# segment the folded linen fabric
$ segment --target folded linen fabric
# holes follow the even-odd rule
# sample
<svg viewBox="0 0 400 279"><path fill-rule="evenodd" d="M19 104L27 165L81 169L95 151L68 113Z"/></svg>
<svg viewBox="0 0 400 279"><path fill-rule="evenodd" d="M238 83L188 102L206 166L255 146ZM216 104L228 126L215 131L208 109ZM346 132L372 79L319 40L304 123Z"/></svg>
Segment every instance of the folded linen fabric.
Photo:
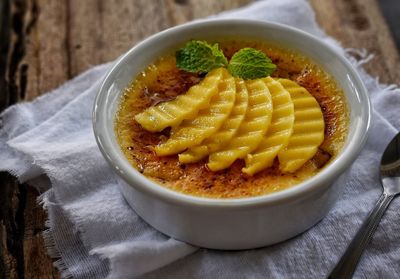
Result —
<svg viewBox="0 0 400 279"><path fill-rule="evenodd" d="M350 169L350 176L344 185L333 185L341 188L341 195L336 205L324 219L313 228L295 238L273 246L259 249L236 252L227 252L202 249L174 240L158 232L140 219L124 200L117 187L117 177L107 165L96 145L91 126L91 112L94 99L103 78L112 63L94 67L55 90L29 103L19 104L9 108L1 114L0 145L0 170L10 171L21 181L31 183L40 190L49 189L39 198L49 213L48 229L44 234L49 253L52 257L60 258L56 263L64 278L225 278L266 278L321 278L326 276L336 263L380 193L378 174L380 154L387 144L400 128L399 110L400 104L400 90L395 86L383 86L359 67L368 61L368 56L363 52L364 61L357 61L349 55L356 50L343 50L337 42L324 34L315 21L315 16L309 4L302 0L268 0L257 2L247 7L214 16L221 18L246 18L273 21L299 28L320 38L348 57L358 70L370 93L373 106L373 116L369 139L362 153ZM397 233L400 229L400 223L396 217L400 209L400 202L395 200L390 207L380 225L372 242L366 251L355 274L355 278L399 278L398 263L400 259L400 245L391 245L398 242Z"/></svg>

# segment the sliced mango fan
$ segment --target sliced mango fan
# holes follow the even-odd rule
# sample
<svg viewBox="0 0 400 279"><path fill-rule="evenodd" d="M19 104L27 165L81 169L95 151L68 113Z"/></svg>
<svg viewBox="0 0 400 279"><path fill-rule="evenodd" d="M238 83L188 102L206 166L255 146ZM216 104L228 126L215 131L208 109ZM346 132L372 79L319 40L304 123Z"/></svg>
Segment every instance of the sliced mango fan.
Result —
<svg viewBox="0 0 400 279"><path fill-rule="evenodd" d="M161 131L167 127L171 127L171 133L169 139L155 147L155 152L160 156L179 154L179 162L184 163L195 163L208 157L207 167L214 172L227 168L237 159L244 159L246 165L242 170L245 174L253 175L262 170L272 166L274 159L278 157L280 170L285 173L292 173L299 169L314 156L324 139L324 131L325 125L320 106L313 96L304 88L293 81L287 79L266 77L249 80L245 80L239 77L233 77L227 69L221 67L210 71L200 83L191 87L185 94L179 95L176 99L153 106L136 115L135 120L145 129L151 132Z"/></svg>

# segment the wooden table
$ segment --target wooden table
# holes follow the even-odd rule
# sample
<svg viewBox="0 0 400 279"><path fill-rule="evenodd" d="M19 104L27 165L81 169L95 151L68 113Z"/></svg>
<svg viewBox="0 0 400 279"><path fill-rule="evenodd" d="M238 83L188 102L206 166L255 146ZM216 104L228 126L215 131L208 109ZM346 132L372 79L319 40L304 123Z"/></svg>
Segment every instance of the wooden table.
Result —
<svg viewBox="0 0 400 279"><path fill-rule="evenodd" d="M115 59L143 38L171 26L233 8L245 5L250 0L134 0L89 0L85 1L77 0L62 1L56 0L0 0L0 110L20 101L30 100L49 91L94 65ZM25 184L19 185L10 175L3 173L0 176L0 278L59 278L59 274L52 265L52 260L46 254L41 233L45 228L46 213L36 203L37 191ZM344 47L365 48L376 56L365 68L371 74L379 77L382 82L400 84L399 56L388 29L375 0L348 0L328 1L310 0L319 23L327 33L342 42Z"/></svg>

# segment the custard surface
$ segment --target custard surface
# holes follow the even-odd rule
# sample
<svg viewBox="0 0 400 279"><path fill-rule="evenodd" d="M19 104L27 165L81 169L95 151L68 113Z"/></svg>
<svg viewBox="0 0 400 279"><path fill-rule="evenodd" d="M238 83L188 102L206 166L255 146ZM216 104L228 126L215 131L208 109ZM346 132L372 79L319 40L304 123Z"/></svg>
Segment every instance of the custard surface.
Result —
<svg viewBox="0 0 400 279"><path fill-rule="evenodd" d="M170 100L181 94L185 93L191 86L200 82L204 75L187 73L176 68L173 54L162 57L142 72L127 89L120 102L120 106L115 121L115 130L120 147L131 164L147 177L167 188L190 195L214 198L241 198L262 195L282 190L295 185L315 175L339 153L345 141L348 129L349 115L344 95L334 80L317 65L307 58L295 52L262 42L244 41L231 41L220 41L220 46L228 60L235 52L244 47L250 47L258 49L266 53L277 66L277 70L273 73L271 77L289 78L307 89L317 100L323 112L325 124L325 139L316 155L301 168L293 174L280 172L278 167L279 161L275 159L273 166L260 172L253 176L249 176L240 171L244 166L243 160L238 160L229 168L215 173L207 169L205 160L197 163L185 164L180 164L177 155L158 157L154 151L154 147L168 138L169 129L156 133L146 131L134 120L134 116L147 108L160 102Z"/></svg>

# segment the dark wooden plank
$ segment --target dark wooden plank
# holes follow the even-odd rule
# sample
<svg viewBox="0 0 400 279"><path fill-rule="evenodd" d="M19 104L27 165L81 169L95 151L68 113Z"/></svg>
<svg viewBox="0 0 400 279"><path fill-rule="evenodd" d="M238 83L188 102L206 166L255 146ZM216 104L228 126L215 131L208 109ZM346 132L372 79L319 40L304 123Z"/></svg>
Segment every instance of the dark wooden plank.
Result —
<svg viewBox="0 0 400 279"><path fill-rule="evenodd" d="M0 44L0 88L1 92L3 92L0 96L0 109L7 107L9 104L9 91L7 78L7 74L9 55L10 44L11 32L11 6L9 0L5 0L0 2L0 39L1 37Z"/></svg>
<svg viewBox="0 0 400 279"><path fill-rule="evenodd" d="M26 86L26 67L19 67L25 52L26 33L24 27L25 17L27 6L25 1L17 1L5 0L0 2L0 33L1 37L0 50L0 110L15 103L24 97ZM25 207L26 195L26 186L17 184L14 178L9 175L4 173L0 173L0 249L1 253L0 258L0 276L10 278L22 278L24 275L24 256L23 251L24 229L24 219L23 215Z"/></svg>
<svg viewBox="0 0 400 279"><path fill-rule="evenodd" d="M57 87L70 78L69 55L67 41L68 32L67 31L67 1L49 0L39 2L36 0L27 0L29 7L25 16L26 20L31 22L26 27L26 32L29 32L26 44L26 54L21 64L27 66L27 87L25 100L31 100Z"/></svg>
<svg viewBox="0 0 400 279"><path fill-rule="evenodd" d="M40 279L53 278L60 278L57 269L52 264L53 259L48 257L42 233L46 228L44 222L47 218L47 213L43 210L42 206L37 203L37 197L39 193L32 187L26 185L26 190L25 209L23 213L24 223L23 249L24 259L24 274L26 278L36 278Z"/></svg>
<svg viewBox="0 0 400 279"><path fill-rule="evenodd" d="M115 59L141 40L166 28L198 18L217 13L224 10L239 7L251 1L249 0L235 0L215 1L211 0L191 1L156 0L152 1L143 0L131 1L105 0L101 1L89 0L83 3L79 0L70 0L68 7L68 44L71 74L75 75L95 65Z"/></svg>
<svg viewBox="0 0 400 279"><path fill-rule="evenodd" d="M21 220L21 210L23 209L24 193L20 194L18 185L9 174L4 173L0 173L1 188L0 203L0 249L1 253L0 258L0 272L1 278L17 278L23 276L24 272L23 259L21 232L23 228L23 220Z"/></svg>
<svg viewBox="0 0 400 279"><path fill-rule="evenodd" d="M344 47L353 48L364 48L376 57L363 67L373 76L379 76L380 81L387 83L400 83L400 70L399 72L400 59L399 54L377 3L376 0L355 0L325 1L311 0L312 5L316 13L317 21L326 32L341 42Z"/></svg>
<svg viewBox="0 0 400 279"><path fill-rule="evenodd" d="M69 77L57 75L57 71L53 72L53 68L66 68L56 59L65 49L62 34L58 34L61 26L56 24L57 20L65 25L65 21L57 13L58 7L44 5L42 12L49 20L42 19L46 26L52 28L52 32L37 23L39 8L38 3L34 0L6 0L0 2L1 12L1 47L0 74L1 86L0 90L1 110L14 103L23 100L29 100L58 85L65 81ZM1 199L0 206L0 278L46 278L47 274L51 278L58 276L51 259L47 256L42 237L38 232L43 231L46 214L36 203L38 193L32 188L26 185L20 185L9 175L2 173L0 177L0 195ZM51 47L56 45L57 37L60 48ZM51 40L49 36L55 36Z"/></svg>

